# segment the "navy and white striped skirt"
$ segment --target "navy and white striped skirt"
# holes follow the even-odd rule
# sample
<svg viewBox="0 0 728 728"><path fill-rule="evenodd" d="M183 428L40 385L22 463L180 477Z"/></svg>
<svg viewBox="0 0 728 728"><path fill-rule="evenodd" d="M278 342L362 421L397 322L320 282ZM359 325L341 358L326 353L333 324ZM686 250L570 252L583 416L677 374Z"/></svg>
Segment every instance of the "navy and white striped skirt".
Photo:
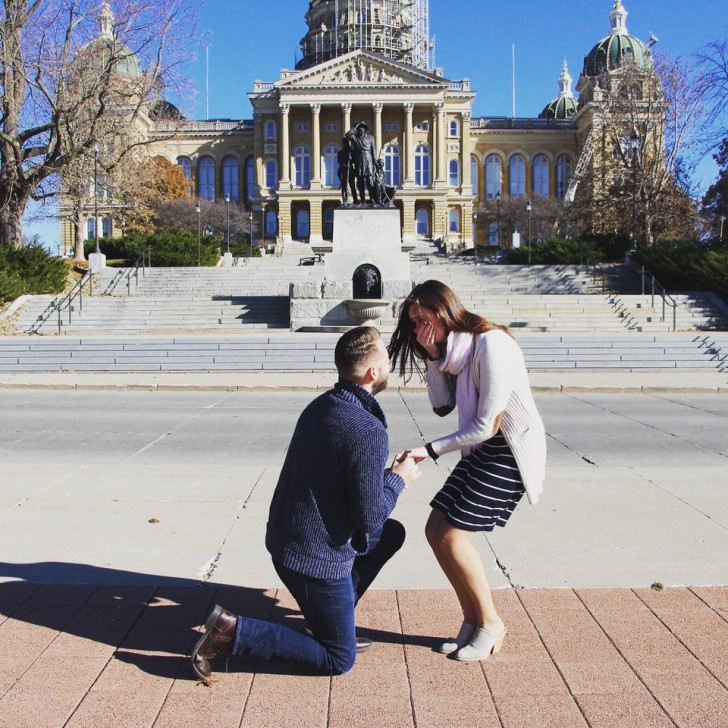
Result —
<svg viewBox="0 0 728 728"><path fill-rule="evenodd" d="M447 521L456 528L469 531L492 531L495 526L504 526L524 492L524 486L513 454L503 435L499 434L479 445L459 461L442 488L431 501L430 506L444 513Z"/></svg>

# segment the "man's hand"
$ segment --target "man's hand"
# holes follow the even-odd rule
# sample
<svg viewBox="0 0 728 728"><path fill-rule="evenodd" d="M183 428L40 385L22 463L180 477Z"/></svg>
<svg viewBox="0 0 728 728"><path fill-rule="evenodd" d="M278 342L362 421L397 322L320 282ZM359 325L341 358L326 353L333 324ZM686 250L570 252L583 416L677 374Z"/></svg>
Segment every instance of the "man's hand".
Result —
<svg viewBox="0 0 728 728"><path fill-rule="evenodd" d="M421 475L420 470L414 457L411 456L410 451L397 454L391 467L391 471L403 478L407 486Z"/></svg>

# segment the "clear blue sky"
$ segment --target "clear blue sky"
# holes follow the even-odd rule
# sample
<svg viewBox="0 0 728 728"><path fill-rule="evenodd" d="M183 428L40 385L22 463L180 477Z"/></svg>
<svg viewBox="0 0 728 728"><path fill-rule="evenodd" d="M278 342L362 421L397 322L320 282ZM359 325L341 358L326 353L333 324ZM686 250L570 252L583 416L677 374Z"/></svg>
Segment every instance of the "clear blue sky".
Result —
<svg viewBox="0 0 728 728"><path fill-rule="evenodd" d="M516 116L535 117L558 92L557 80L565 57L575 85L586 53L610 31L609 14L614 0L573 0L564 3L551 0L430 0L430 34L435 40L435 64L443 69L445 78L453 80L468 78L477 94L473 109L474 116L510 116L512 112L512 47L515 43ZM209 118L252 118L252 110L246 94L252 90L254 80L277 81L283 68L294 68L300 40L307 30L304 18L309 0L207 0L199 4L199 26L202 39L187 70L196 82L197 97L178 104L184 113L196 119L205 119L209 102ZM667 54L689 56L710 41L728 35L728 3L724 0L625 0L628 32L646 41L652 33L659 38L658 49ZM704 189L714 181L717 167L710 160L699 167L699 182ZM58 241L57 223L32 227L52 244ZM206 74L209 78L209 95L206 91Z"/></svg>

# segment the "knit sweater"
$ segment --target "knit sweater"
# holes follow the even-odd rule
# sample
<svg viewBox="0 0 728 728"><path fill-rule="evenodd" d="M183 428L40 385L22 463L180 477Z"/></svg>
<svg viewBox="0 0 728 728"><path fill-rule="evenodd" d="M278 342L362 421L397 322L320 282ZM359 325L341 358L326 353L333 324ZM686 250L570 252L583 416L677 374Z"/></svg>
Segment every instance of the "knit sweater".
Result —
<svg viewBox="0 0 728 728"><path fill-rule="evenodd" d="M271 503L265 544L275 561L290 569L314 578L339 579L350 575L356 555L367 552L368 534L382 526L392 511L405 484L401 476L385 469L388 457L388 438L384 413L372 394L355 384L340 379L334 389L319 396L304 409L297 423Z"/></svg>
<svg viewBox="0 0 728 728"><path fill-rule="evenodd" d="M500 429L515 457L529 502L536 503L542 493L545 474L546 442L544 427L532 396L525 362L520 348L513 338L498 328L476 336L470 369L478 394L477 412L473 420L457 430L429 443L437 456L461 448L474 446L492 437L496 417L503 412ZM431 404L436 411L449 412L457 403L453 376L440 371L441 361L428 360L425 378Z"/></svg>

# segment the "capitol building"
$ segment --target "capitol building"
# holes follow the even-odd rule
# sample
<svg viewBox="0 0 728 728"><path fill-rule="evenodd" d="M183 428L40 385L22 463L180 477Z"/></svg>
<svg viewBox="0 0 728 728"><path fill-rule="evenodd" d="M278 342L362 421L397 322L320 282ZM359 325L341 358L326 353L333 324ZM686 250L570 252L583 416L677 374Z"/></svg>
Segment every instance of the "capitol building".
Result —
<svg viewBox="0 0 728 728"><path fill-rule="evenodd" d="M625 66L651 71L650 45L627 33L627 11L620 0L607 0L605 11L609 32L586 53L575 85L565 61L558 82L559 94L550 100L545 90L543 111L536 118L474 117L471 111L476 94L466 80L448 79L443 69L431 67L428 0L310 0L305 17L306 27L296 68L282 70L278 79L256 82L248 92L253 118L230 121L195 121L184 119L170 103L156 104L148 113L149 152L180 166L189 180L190 194L200 200L229 201L252 213L254 241L283 248L292 240L321 244L332 239L334 211L342 202L336 162L344 134L359 121L367 124L383 164L386 184L395 187L403 242L441 238L453 247L504 243L497 225L474 225L479 209L513 198L571 201L576 194L598 196L601 190L589 173L610 150L611 140L601 138L597 110ZM105 237L120 235L122 223L102 207L98 224ZM62 247L72 248L74 227L62 221ZM89 204L88 237L93 237L96 215Z"/></svg>

